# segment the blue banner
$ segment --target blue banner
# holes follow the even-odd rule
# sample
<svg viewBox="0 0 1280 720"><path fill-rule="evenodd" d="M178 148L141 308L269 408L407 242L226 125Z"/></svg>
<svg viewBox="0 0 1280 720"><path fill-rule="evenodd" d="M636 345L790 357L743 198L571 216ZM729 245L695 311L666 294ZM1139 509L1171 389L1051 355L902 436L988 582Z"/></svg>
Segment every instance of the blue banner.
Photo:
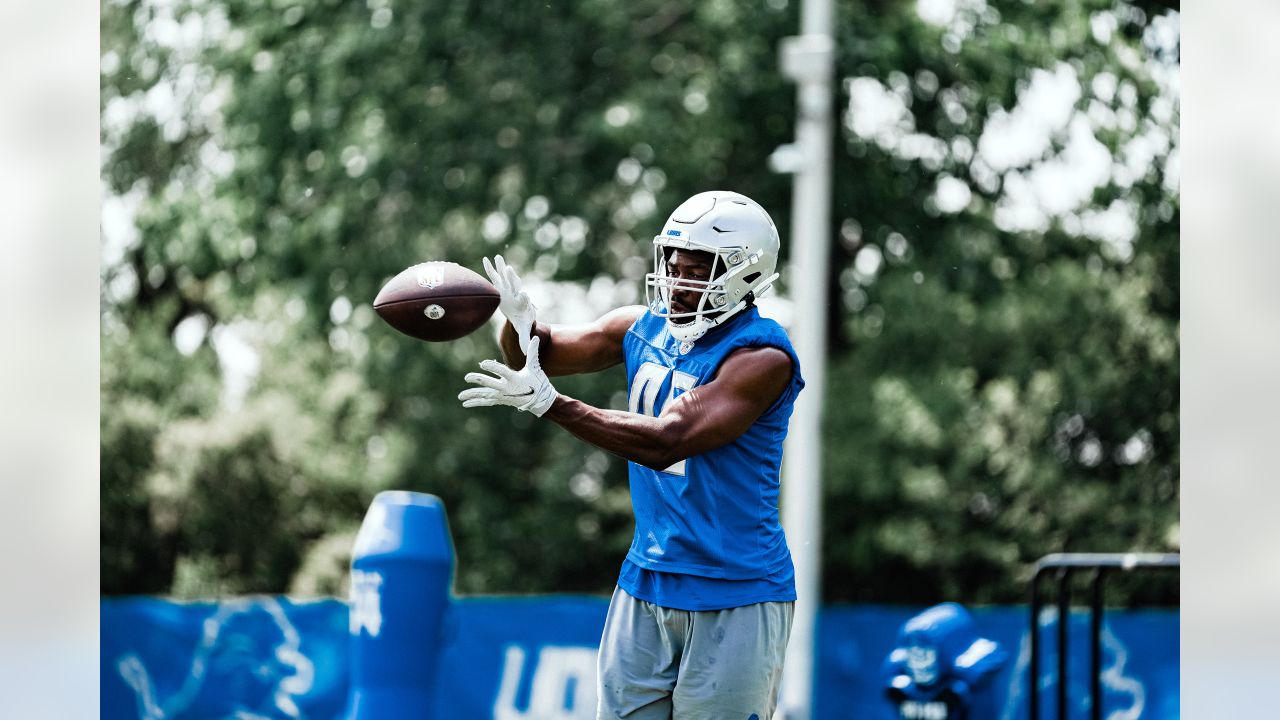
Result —
<svg viewBox="0 0 1280 720"><path fill-rule="evenodd" d="M350 687L350 629L347 603L336 600L297 602L263 595L208 603L177 603L149 598L104 599L101 604L101 716L110 720L206 720L250 717L340 720ZM594 718L596 652L607 606L606 598L580 596L455 598L447 610L436 675L436 717L511 720L572 720ZM922 608L836 606L825 608L819 617L816 718L890 720L896 717L886 698L883 665L902 625ZM1179 629L1176 611L1108 611L1103 633L1104 716L1113 720L1173 720L1179 717ZM1021 607L972 608L977 629L1007 652L1009 660L990 686L999 720L1027 718L1028 611ZM1073 613L1070 626L1071 662L1068 672L1072 718L1086 718L1089 681L1087 613ZM1054 613L1050 608L1041 618L1044 651L1042 697L1049 718L1056 684Z"/></svg>

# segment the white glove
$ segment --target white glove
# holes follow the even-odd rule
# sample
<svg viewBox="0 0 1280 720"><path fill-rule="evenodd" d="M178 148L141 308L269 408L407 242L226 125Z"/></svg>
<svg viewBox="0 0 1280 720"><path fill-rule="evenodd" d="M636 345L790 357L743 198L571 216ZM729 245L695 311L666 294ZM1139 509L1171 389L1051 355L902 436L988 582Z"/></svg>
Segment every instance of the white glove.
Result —
<svg viewBox="0 0 1280 720"><path fill-rule="evenodd" d="M535 336L530 340L527 352L527 360L522 370L514 370L495 360L483 360L479 367L497 377L474 372L464 376L466 382L480 386L463 390L457 397L466 408L500 405L506 405L541 416L550 408L557 396L556 391L541 368L538 353L540 337Z"/></svg>
<svg viewBox="0 0 1280 720"><path fill-rule="evenodd" d="M499 308L516 331L521 350L528 356L529 339L535 322L536 308L523 290L521 281L513 268L505 263L502 255L496 255L492 264L488 258L483 258L483 266L491 281L500 294L500 303Z"/></svg>

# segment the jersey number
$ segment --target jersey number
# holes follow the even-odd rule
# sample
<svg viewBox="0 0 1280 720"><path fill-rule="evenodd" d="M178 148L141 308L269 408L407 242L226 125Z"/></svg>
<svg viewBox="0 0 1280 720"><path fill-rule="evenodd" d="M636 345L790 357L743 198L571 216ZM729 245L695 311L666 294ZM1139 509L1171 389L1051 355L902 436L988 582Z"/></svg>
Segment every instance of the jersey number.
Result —
<svg viewBox="0 0 1280 720"><path fill-rule="evenodd" d="M697 383L697 377L651 362L646 362L637 371L632 381L628 399L628 410L632 412L656 417L656 399L661 386L669 374L673 374L671 385L664 407L675 398L677 391L686 392L693 389ZM672 474L685 475L685 461L681 460L663 471Z"/></svg>

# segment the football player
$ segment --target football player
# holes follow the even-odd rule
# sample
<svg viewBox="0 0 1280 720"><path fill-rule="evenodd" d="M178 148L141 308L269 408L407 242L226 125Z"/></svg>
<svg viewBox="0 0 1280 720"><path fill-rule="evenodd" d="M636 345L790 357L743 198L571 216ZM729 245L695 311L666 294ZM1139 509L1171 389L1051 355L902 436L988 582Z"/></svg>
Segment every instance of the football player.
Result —
<svg viewBox="0 0 1280 720"><path fill-rule="evenodd" d="M653 241L653 271L646 276L647 305L617 308L589 325L572 327L540 323L515 271L499 257L484 262L508 321L499 338L506 364L489 359L464 379L475 386L458 395L466 407L508 405L556 423L582 440L628 460L635 533L608 610L599 655L598 718L770 718L774 713L796 596L793 565L779 519L779 473L784 439L795 399L804 385L795 353L783 328L760 315L754 300L775 281L780 238L768 213L753 200L732 191L700 192L677 207ZM556 392L549 377L604 370L624 362L629 385L628 411L600 409Z"/></svg>

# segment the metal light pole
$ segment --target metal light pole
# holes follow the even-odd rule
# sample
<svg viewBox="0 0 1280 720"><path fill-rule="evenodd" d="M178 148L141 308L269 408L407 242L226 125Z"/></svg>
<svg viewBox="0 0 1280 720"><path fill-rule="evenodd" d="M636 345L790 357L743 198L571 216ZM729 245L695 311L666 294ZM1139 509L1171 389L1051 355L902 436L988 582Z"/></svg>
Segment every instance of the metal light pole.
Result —
<svg viewBox="0 0 1280 720"><path fill-rule="evenodd" d="M779 52L783 74L798 84L798 113L795 142L778 148L769 159L773 170L793 174L791 285L794 306L793 339L807 386L798 399L784 450L782 520L795 563L798 600L784 669L781 699L776 717L788 720L809 720L813 713L816 618L820 595L821 519L821 411L824 398L832 162L834 43L832 31L834 13L831 0L803 0L801 35L784 39Z"/></svg>

